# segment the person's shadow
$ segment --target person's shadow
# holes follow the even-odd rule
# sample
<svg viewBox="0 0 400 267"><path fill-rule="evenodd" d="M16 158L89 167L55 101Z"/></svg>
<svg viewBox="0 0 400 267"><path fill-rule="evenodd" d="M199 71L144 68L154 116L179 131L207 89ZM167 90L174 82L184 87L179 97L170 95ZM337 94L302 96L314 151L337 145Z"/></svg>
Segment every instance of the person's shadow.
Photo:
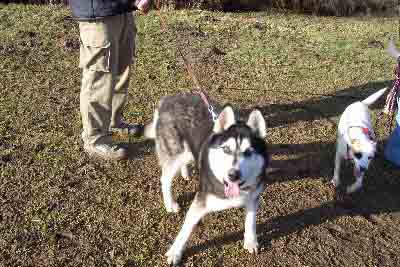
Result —
<svg viewBox="0 0 400 267"><path fill-rule="evenodd" d="M386 80L382 81L374 81L363 85L351 87L340 90L335 93L330 93L325 95L321 94L311 94L309 98L305 100L288 104L270 104L262 106L257 106L264 115L268 128L272 128L299 121L310 121L322 119L328 119L332 124L336 125L336 122L332 118L341 114L347 106L354 102L362 100L382 88L388 87L387 93L393 84L393 80ZM239 117L247 117L253 108L239 110ZM382 96L371 108L372 110L375 107L382 107L386 97ZM291 92L277 92L284 97L290 96ZM265 94L272 93L276 93L265 90Z"/></svg>

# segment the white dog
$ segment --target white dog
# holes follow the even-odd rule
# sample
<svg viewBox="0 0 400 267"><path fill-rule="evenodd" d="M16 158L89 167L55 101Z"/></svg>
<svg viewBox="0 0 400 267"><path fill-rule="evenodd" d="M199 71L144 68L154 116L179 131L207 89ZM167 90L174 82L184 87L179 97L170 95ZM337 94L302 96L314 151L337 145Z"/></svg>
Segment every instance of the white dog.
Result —
<svg viewBox="0 0 400 267"><path fill-rule="evenodd" d="M339 186L340 182L339 178L341 163L342 160L352 160L354 164L354 175L357 179L352 185L348 186L346 191L348 194L356 191L362 187L363 178L365 173L368 168L370 161L374 158L376 150L376 143L374 131L372 127L370 113L368 107L384 94L387 88L384 88L373 94L364 100L356 102L348 106L343 113L340 119L338 127L337 147L335 161L334 175L331 182L335 187Z"/></svg>

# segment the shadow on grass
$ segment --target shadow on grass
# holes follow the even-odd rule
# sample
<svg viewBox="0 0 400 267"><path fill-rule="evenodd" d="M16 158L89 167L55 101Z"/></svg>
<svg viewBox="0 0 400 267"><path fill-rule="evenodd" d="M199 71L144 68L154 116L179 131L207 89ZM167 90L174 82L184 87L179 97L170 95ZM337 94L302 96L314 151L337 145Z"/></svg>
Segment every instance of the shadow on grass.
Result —
<svg viewBox="0 0 400 267"><path fill-rule="evenodd" d="M258 240L261 248L267 248L271 246L271 241L311 227L332 221L341 216L362 216L373 223L380 223L379 219L375 215L390 213L394 216L400 217L400 196L398 195L399 183L397 186L389 185L385 185L371 190L365 189L348 197L337 192L337 199L332 201L327 202L317 207L301 210L291 214L276 217L257 225ZM228 233L213 240L208 240L198 245L188 248L185 253L185 257L189 257L202 251L204 251L212 247L220 248L227 244L243 240L243 231ZM338 231L334 226L332 231ZM394 226L388 223L387 227ZM327 229L331 231L328 224Z"/></svg>
<svg viewBox="0 0 400 267"><path fill-rule="evenodd" d="M268 128L276 127L299 121L310 121L322 119L326 119L336 126L336 122L330 119L341 114L347 106L354 102L362 100L380 89L387 87L391 87L393 80L386 80L384 81L374 81L363 85L346 88L339 91L334 94L329 94L325 95L319 94L314 94L314 97L299 102L295 102L288 104L272 104L259 107L259 108L265 117ZM248 116L252 109L244 109L239 111L240 117L244 118ZM382 96L374 106L378 106L382 108L385 98ZM290 92L286 92L282 91L283 98L287 99ZM276 93L275 91L271 92L265 90L265 94L272 93Z"/></svg>
<svg viewBox="0 0 400 267"><path fill-rule="evenodd" d="M314 179L312 178L329 177L333 171L333 163L336 145L335 143L309 143L307 144L273 144L269 146L271 155L274 156L290 155L295 156L294 158L284 159L275 159L271 161L268 172L269 180L273 183L276 182L282 182L290 180L297 180L305 178Z"/></svg>
<svg viewBox="0 0 400 267"><path fill-rule="evenodd" d="M335 94L308 99L301 102L284 105L280 104L274 104L266 106L260 108L267 121L268 127L277 127L282 125L299 121L310 121L323 119L327 119L336 130L338 123L330 118L339 116L349 104L364 99L378 90L385 87L389 87L393 84L391 80L371 82L364 85L348 88L341 90ZM305 178L311 178L330 177L333 172L333 165L336 148L336 143L317 143L297 144L269 144L271 156L287 156L292 158L281 160L273 160L270 167L275 170L270 175L272 180L281 182L287 180L295 180ZM251 108L239 111L240 116L245 119L251 111ZM382 110L385 97L382 97L375 106ZM382 143L378 147L378 157L382 157L381 152Z"/></svg>
<svg viewBox="0 0 400 267"><path fill-rule="evenodd" d="M146 155L154 154L154 149L155 145L153 140L143 139L145 140L134 140L129 142L128 147L129 159L133 159L137 158L142 157Z"/></svg>

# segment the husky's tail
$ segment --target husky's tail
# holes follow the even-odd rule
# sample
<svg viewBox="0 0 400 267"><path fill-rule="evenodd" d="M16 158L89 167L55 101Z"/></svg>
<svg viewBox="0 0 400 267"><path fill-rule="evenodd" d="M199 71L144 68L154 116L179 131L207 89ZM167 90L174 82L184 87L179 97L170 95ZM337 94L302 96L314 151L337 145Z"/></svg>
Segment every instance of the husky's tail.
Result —
<svg viewBox="0 0 400 267"><path fill-rule="evenodd" d="M400 54L400 52L396 47L393 41L394 40L390 40L387 50L386 50L389 54L391 56L397 60L399 58Z"/></svg>
<svg viewBox="0 0 400 267"><path fill-rule="evenodd" d="M384 94L387 89L387 87L384 88L378 91L366 98L366 99L362 101L362 103L368 106L372 104Z"/></svg>
<svg viewBox="0 0 400 267"><path fill-rule="evenodd" d="M156 135L156 126L158 119L158 110L155 110L152 122L146 125L145 124L144 131L144 137L150 139L155 139Z"/></svg>

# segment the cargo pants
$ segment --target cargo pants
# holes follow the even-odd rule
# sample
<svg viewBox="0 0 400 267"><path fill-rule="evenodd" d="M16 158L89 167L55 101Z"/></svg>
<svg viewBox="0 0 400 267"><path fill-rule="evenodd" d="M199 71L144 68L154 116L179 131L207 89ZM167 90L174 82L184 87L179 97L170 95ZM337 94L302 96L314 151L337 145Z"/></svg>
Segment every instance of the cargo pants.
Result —
<svg viewBox="0 0 400 267"><path fill-rule="evenodd" d="M82 80L80 98L80 110L83 128L82 137L83 141L88 144L101 143L111 143L111 138L109 131L110 127L116 127L121 123L123 108L126 103L130 76L130 68L135 59L135 49L136 27L132 12L104 18L93 21L83 21L79 22L80 35L80 60L79 67L82 68Z"/></svg>

